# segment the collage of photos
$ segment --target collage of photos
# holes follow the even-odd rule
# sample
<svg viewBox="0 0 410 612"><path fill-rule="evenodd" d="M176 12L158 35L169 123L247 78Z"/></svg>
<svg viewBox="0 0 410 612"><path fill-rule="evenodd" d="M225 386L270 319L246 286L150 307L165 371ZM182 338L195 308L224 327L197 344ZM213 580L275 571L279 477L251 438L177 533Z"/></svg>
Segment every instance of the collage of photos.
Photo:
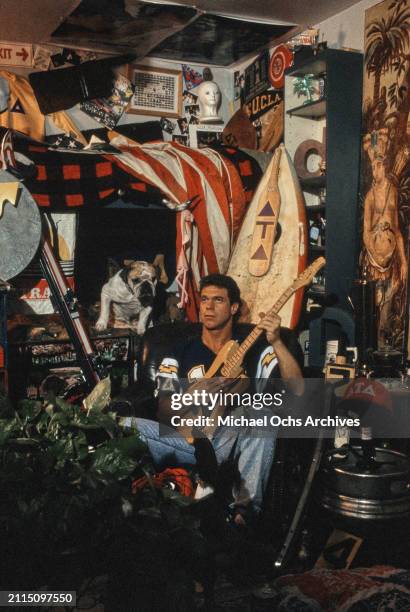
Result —
<svg viewBox="0 0 410 612"><path fill-rule="evenodd" d="M190 125L199 125L200 108L198 102L198 97L187 88L183 92L183 116L177 120L177 125L180 133L173 133L172 137L172 141L185 146L192 146L190 143Z"/></svg>
<svg viewBox="0 0 410 612"><path fill-rule="evenodd" d="M182 116L174 121L164 116L161 119L161 127L164 132L170 135L172 141L182 145L201 148L222 141L222 129L218 129L214 131L214 127L200 126L200 107L198 97L192 90L202 83L204 79L203 72L192 68L187 65L182 66L183 81L182 104Z"/></svg>

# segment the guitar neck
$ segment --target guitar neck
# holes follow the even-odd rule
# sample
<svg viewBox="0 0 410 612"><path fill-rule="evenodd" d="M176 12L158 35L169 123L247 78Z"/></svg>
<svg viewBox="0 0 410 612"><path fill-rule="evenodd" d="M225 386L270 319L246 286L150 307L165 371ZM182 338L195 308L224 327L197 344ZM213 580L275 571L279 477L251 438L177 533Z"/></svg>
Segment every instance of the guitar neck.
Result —
<svg viewBox="0 0 410 612"><path fill-rule="evenodd" d="M234 354L224 365L221 372L223 376L228 377L231 370L234 370L237 366L241 364L246 354L258 339L264 330L255 327L246 338L238 347ZM269 312L267 316L277 314L296 290L292 286L287 289L275 303Z"/></svg>

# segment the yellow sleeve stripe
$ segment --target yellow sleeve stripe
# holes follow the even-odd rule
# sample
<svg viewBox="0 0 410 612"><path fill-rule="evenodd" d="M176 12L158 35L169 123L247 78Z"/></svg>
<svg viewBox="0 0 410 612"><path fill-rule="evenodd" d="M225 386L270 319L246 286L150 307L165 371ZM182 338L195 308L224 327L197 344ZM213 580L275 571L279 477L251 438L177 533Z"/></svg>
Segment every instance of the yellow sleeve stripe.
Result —
<svg viewBox="0 0 410 612"><path fill-rule="evenodd" d="M262 367L267 366L276 358L276 354L274 351L271 353L269 353L265 355L262 361Z"/></svg>
<svg viewBox="0 0 410 612"><path fill-rule="evenodd" d="M177 367L178 366L161 364L159 367L159 373L168 374L177 374Z"/></svg>

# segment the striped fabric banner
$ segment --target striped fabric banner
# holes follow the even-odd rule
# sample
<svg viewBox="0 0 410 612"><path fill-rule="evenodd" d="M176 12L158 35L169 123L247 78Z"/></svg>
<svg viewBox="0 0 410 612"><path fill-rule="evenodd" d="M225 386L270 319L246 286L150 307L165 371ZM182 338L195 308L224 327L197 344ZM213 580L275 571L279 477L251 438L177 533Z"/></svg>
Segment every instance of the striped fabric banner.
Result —
<svg viewBox="0 0 410 612"><path fill-rule="evenodd" d="M177 280L179 284L181 297L180 305L186 309L189 320L193 321L197 320L198 306L198 287L200 278L206 274L215 272L226 273L230 256L245 212L246 202L242 181L234 165L227 159L212 149L194 150L175 143L158 142L141 145L132 145L119 137L110 143L120 148L122 153L103 156L127 172L144 181L160 189L167 198L177 204L198 196L198 204L191 210L176 213L177 219Z"/></svg>

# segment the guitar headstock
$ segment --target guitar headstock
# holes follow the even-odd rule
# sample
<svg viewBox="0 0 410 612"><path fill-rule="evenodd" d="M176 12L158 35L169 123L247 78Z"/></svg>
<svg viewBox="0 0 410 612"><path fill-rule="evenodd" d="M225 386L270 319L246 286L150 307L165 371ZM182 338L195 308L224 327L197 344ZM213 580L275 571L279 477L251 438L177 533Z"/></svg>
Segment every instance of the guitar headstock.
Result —
<svg viewBox="0 0 410 612"><path fill-rule="evenodd" d="M319 270L325 266L326 262L325 257L319 257L295 279L292 285L292 289L295 291L305 286L309 285Z"/></svg>

